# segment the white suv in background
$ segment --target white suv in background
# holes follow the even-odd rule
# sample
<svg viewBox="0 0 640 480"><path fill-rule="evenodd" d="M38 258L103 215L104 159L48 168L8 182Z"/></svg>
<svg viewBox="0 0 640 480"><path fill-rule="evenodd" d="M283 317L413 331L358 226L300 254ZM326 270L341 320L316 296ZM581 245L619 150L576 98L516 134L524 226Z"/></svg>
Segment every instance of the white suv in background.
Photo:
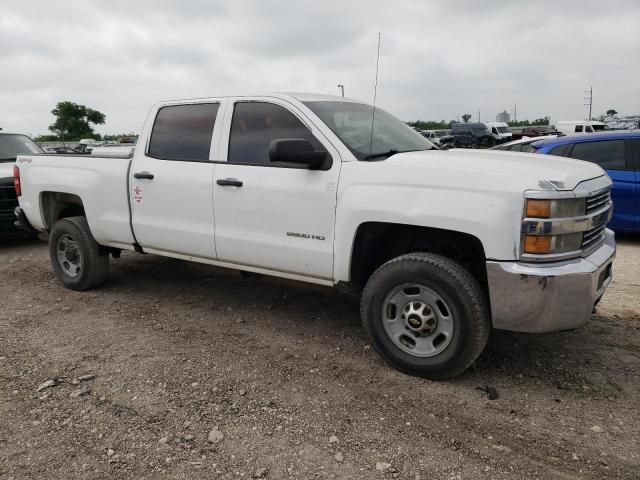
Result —
<svg viewBox="0 0 640 480"><path fill-rule="evenodd" d="M606 129L608 127L603 122L578 120L579 121L558 121L555 126L556 130L566 135L575 134L588 134L598 132Z"/></svg>

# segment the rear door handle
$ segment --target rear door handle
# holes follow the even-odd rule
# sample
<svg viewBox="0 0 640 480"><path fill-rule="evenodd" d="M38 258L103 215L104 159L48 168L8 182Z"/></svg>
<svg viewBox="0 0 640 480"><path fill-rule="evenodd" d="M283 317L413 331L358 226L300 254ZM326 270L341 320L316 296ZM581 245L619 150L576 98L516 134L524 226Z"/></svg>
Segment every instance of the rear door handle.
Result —
<svg viewBox="0 0 640 480"><path fill-rule="evenodd" d="M216 183L221 186L228 186L241 187L243 186L243 182L239 180L232 178L229 178L225 179L217 179Z"/></svg>
<svg viewBox="0 0 640 480"><path fill-rule="evenodd" d="M151 180L154 179L154 175L153 174L149 172L143 171L144 172L140 172L134 173L134 178L139 179L147 179Z"/></svg>

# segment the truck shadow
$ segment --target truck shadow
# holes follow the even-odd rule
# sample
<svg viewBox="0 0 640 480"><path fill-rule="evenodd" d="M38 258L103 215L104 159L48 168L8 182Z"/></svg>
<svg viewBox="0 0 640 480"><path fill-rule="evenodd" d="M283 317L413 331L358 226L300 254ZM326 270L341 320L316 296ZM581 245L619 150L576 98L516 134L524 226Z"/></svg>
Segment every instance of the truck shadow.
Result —
<svg viewBox="0 0 640 480"><path fill-rule="evenodd" d="M44 245L44 242L36 236L19 233L2 233L0 236L0 252L5 251L18 252L22 249L26 249L31 248L40 244Z"/></svg>
<svg viewBox="0 0 640 480"><path fill-rule="evenodd" d="M335 337L348 340L353 351L362 351L362 345L368 342L360 324L358 297L339 292L334 289L262 276L244 276L234 271L150 255L138 256L128 254L118 261L114 261L109 283L101 289L137 302L152 302L159 306L159 313L177 303L194 312L184 319L184 329L198 317L213 322L233 325L240 317L252 326L251 331L275 328L294 340L302 336ZM637 389L640 375L640 318L627 319L596 315L586 327L573 331L545 334L522 334L494 330L484 353L468 372L452 382L472 385L489 384L534 384L585 393L600 391L612 396L625 388ZM203 327L194 323L193 328Z"/></svg>

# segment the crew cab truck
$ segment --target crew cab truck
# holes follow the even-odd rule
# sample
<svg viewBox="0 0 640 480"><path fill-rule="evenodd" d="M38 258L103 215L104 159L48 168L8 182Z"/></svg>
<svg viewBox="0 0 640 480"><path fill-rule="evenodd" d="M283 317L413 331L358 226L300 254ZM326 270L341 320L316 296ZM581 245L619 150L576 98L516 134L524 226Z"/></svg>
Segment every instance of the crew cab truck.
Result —
<svg viewBox="0 0 640 480"><path fill-rule="evenodd" d="M375 347L390 364L401 371L438 380L459 375L481 355L492 328L543 333L583 326L610 282L615 246L613 234L604 227L611 213L610 180L599 166L570 159L487 151L438 151L433 144L392 115L355 100L312 94L272 94L162 102L151 108L134 153L121 156L22 155L17 159L16 178L20 206L16 213L22 226L48 232L51 262L58 279L69 289L88 290L106 281L111 256L118 257L121 250L133 250L330 286L347 285L361 290L361 319Z"/></svg>

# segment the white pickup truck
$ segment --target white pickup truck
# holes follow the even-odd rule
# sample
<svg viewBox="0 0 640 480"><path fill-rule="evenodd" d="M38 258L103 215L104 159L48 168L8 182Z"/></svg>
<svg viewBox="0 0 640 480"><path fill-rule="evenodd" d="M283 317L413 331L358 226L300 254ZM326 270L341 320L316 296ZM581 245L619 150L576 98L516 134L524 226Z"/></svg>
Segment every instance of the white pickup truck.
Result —
<svg viewBox="0 0 640 480"><path fill-rule="evenodd" d="M554 157L486 151L442 151L390 114L354 100L313 94L274 94L161 102L151 109L134 153L122 156L20 155L15 180L20 206L16 212L20 226L50 233L49 248L54 271L65 287L85 291L106 281L110 256L117 258L122 250L133 250L330 286L347 285L361 289L361 318L373 344L390 364L403 372L442 380L464 372L484 350L491 328L544 333L583 326L610 282L615 246L613 233L605 228L611 212L610 178L595 164Z"/></svg>

